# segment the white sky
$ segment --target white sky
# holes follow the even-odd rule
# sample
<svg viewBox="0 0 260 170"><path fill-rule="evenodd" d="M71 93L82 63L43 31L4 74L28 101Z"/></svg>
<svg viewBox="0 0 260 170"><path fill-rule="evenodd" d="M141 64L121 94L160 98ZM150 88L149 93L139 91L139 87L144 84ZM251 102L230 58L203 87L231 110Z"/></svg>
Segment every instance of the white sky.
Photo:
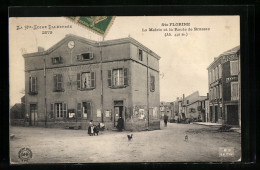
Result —
<svg viewBox="0 0 260 170"><path fill-rule="evenodd" d="M161 101L174 101L177 97L181 97L183 93L187 96L195 91L199 91L200 95L205 95L208 91L208 79L207 68L214 59L222 53L240 44L239 16L168 16L164 17L158 16L144 16L140 17L116 17L113 24L104 40L123 38L129 35L156 53L161 57L160 64L160 71L163 75L160 79L160 95ZM22 92L25 86L24 65L24 60L22 56L25 48L26 53L36 52L38 45L47 49L52 46L65 37L66 34L73 34L94 40L102 40L101 36L95 34L63 17L39 18L9 18L9 47L10 97L10 105L20 102L20 98L24 95ZM163 32L142 32L142 28L176 28L174 27L162 27L161 23L178 23L190 22L190 27L210 28L210 31L196 31L188 32L188 36L175 37L177 36L165 37ZM16 30L17 26L24 26L27 25L72 25L72 29L53 29L51 34L42 34L42 30L22 29ZM171 32L173 34L179 32ZM185 31L180 33L187 33Z"/></svg>

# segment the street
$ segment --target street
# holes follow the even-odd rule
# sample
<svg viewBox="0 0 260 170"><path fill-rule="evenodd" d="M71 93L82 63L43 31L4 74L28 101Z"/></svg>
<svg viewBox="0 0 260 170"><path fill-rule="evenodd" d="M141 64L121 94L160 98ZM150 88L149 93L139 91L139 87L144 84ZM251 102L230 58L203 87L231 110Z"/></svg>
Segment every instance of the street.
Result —
<svg viewBox="0 0 260 170"><path fill-rule="evenodd" d="M168 123L168 127L164 127L163 122L161 122L161 130L134 132L130 132L104 131L100 132L99 136L89 136L86 130L56 129L51 128L21 127L10 127L10 133L15 135L14 139L10 139L10 155L11 163L15 164L20 163L84 163L107 162L201 162L238 161L241 156L241 140L240 133L236 132L218 132L216 126L207 126L195 124L184 124ZM24 147L28 147L32 152L32 158L27 162L21 161L18 157L18 151ZM219 147L229 147L234 148L234 156L228 157L219 157ZM133 134L133 139L128 142L127 134ZM188 141L185 141L186 134L188 137Z"/></svg>

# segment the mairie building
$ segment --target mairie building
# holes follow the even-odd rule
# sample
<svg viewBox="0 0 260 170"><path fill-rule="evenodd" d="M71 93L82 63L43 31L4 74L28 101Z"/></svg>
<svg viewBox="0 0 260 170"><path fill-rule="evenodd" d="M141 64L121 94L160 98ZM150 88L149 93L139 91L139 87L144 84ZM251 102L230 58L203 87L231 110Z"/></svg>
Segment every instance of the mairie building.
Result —
<svg viewBox="0 0 260 170"><path fill-rule="evenodd" d="M125 120L125 130L151 130L160 128L159 112L160 106L159 69L159 63L160 57L152 51L134 39L130 37L119 39L102 41L98 42L70 34L47 50L39 47L37 52L23 55L25 62L25 104L26 114L28 118L28 125L32 126L53 127L57 127L62 128L68 126L79 125L82 129L86 129L90 120L94 120L94 125L103 122L107 130L116 128L118 118L121 117Z"/></svg>

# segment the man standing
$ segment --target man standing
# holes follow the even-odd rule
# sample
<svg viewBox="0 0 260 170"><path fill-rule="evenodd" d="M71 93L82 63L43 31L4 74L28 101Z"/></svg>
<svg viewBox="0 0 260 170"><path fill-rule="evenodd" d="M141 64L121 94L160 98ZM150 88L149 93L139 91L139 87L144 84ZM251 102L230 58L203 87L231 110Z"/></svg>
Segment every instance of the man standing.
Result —
<svg viewBox="0 0 260 170"><path fill-rule="evenodd" d="M119 131L123 131L121 130L124 129L124 119L123 121L122 117L119 117L118 121L117 128Z"/></svg>
<svg viewBox="0 0 260 170"><path fill-rule="evenodd" d="M167 127L168 117L166 113L164 116L164 121L165 127Z"/></svg>

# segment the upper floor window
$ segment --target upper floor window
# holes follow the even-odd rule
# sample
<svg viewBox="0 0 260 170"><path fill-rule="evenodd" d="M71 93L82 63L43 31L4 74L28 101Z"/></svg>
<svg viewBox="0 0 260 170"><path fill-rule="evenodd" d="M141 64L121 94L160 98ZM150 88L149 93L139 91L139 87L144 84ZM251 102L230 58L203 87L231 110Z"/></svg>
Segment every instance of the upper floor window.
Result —
<svg viewBox="0 0 260 170"><path fill-rule="evenodd" d="M143 52L140 48L138 51L139 60L142 61L143 61Z"/></svg>
<svg viewBox="0 0 260 170"><path fill-rule="evenodd" d="M29 94L37 94L37 77L33 76L30 76L29 79Z"/></svg>
<svg viewBox="0 0 260 170"><path fill-rule="evenodd" d="M187 99L186 104L189 104L189 100L188 101Z"/></svg>
<svg viewBox="0 0 260 170"><path fill-rule="evenodd" d="M222 98L222 85L219 85L219 98Z"/></svg>
<svg viewBox="0 0 260 170"><path fill-rule="evenodd" d="M62 74L58 74L54 75L54 91L63 91L63 83Z"/></svg>
<svg viewBox="0 0 260 170"><path fill-rule="evenodd" d="M219 78L222 78L222 66L223 65L219 64L218 68L219 72L218 70L219 76Z"/></svg>
<svg viewBox="0 0 260 170"><path fill-rule="evenodd" d="M62 63L62 57L60 56L58 57L53 57L52 60L52 64L58 64Z"/></svg>
<svg viewBox="0 0 260 170"><path fill-rule="evenodd" d="M216 70L212 69L212 82L216 81L215 80L215 71Z"/></svg>
<svg viewBox="0 0 260 170"><path fill-rule="evenodd" d="M151 75L150 78L150 84L151 82L150 87L150 91L153 91L151 92L155 91L155 76Z"/></svg>
<svg viewBox="0 0 260 170"><path fill-rule="evenodd" d="M82 61L90 60L94 58L94 54L91 52L87 52L89 53L84 53L77 55L77 60Z"/></svg>
<svg viewBox="0 0 260 170"><path fill-rule="evenodd" d="M237 60L235 61L230 61L230 74L233 75L238 75L238 61Z"/></svg>
<svg viewBox="0 0 260 170"><path fill-rule="evenodd" d="M122 69L124 68L120 68L118 69L108 70L108 86L111 87L118 87L127 86L128 84L128 69L126 68Z"/></svg>
<svg viewBox="0 0 260 170"><path fill-rule="evenodd" d="M83 73L78 73L77 76L77 88L80 89L91 89L95 88L95 72L87 72Z"/></svg>
<svg viewBox="0 0 260 170"><path fill-rule="evenodd" d="M217 81L219 79L219 75L218 70L219 72L218 65L215 69L215 76Z"/></svg>
<svg viewBox="0 0 260 170"><path fill-rule="evenodd" d="M231 100L238 100L239 98L239 86L238 82L231 82Z"/></svg>

